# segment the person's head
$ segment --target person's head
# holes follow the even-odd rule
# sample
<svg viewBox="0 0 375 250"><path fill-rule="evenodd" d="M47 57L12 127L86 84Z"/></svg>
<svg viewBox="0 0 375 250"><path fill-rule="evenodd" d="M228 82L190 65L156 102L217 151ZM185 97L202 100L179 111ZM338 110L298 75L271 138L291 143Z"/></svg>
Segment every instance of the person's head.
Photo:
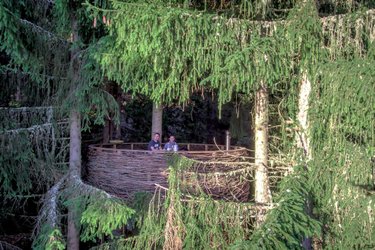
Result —
<svg viewBox="0 0 375 250"><path fill-rule="evenodd" d="M159 133L155 133L154 135L154 139L153 137L154 141L158 141L160 138L160 134Z"/></svg>
<svg viewBox="0 0 375 250"><path fill-rule="evenodd" d="M175 136L174 135L170 135L169 140L171 142L175 142Z"/></svg>

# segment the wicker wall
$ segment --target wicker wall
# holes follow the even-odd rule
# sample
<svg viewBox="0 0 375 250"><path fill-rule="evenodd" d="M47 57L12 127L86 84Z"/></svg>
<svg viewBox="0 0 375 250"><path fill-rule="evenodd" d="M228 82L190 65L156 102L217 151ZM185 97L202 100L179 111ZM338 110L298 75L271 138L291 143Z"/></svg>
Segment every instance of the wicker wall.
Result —
<svg viewBox="0 0 375 250"><path fill-rule="evenodd" d="M157 184L161 186L168 187L167 157L170 155L162 151L155 152L144 150L147 146L146 144L136 143L114 145L109 144L99 145L91 145L89 149L88 178L88 182L122 198L130 198L134 193L143 191L154 192ZM203 177L198 180L189 178L189 172L184 175L185 180L190 179L191 187L185 187L192 192L199 184L205 192L211 195L215 198L221 198L232 200L228 195L239 194L235 199L243 201L247 199L249 194L249 183L245 182L241 183L238 176L227 177L219 183L208 177ZM179 144L181 151L178 153L203 162L222 161L235 161L247 152L244 148L232 148L227 151L220 150L223 146L210 145L204 144ZM196 170L200 173L220 172L224 173L239 167L222 164L212 164Z"/></svg>

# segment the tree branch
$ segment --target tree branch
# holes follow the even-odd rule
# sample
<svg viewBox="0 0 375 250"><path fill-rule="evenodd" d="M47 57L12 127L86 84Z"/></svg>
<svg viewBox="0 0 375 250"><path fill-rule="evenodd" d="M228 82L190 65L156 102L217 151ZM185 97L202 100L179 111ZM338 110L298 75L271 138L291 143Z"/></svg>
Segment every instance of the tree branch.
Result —
<svg viewBox="0 0 375 250"><path fill-rule="evenodd" d="M40 231L41 227L42 224L47 223L51 228L55 228L58 223L58 206L57 206L59 190L60 190L63 184L67 178L67 175L64 175L46 194L45 196L43 205L38 216L38 218L34 231L33 236L37 235Z"/></svg>
<svg viewBox="0 0 375 250"><path fill-rule="evenodd" d="M64 44L68 44L70 42L66 39L64 39L49 31L36 24L29 21L25 19L19 19L20 23L29 27L31 27L31 29L39 33L43 33L47 35L48 38L58 40L64 43Z"/></svg>
<svg viewBox="0 0 375 250"><path fill-rule="evenodd" d="M87 184L83 182L81 178L79 177L78 173L71 172L70 174L69 181L71 181L74 191L77 191L81 193L81 194L90 195L99 195L97 194L104 196L104 198L117 198L113 196L105 191L95 187Z"/></svg>

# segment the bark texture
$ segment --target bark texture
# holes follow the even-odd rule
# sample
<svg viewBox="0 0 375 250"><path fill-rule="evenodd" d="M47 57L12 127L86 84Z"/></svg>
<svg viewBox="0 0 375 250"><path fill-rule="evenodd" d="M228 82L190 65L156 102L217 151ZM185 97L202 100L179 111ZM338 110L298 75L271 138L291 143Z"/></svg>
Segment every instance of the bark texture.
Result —
<svg viewBox="0 0 375 250"><path fill-rule="evenodd" d="M162 124L163 110L162 105L158 105L154 103L153 105L152 116L152 131L151 138L153 138L153 136L155 133L159 133L160 135L160 141L162 141Z"/></svg>
<svg viewBox="0 0 375 250"><path fill-rule="evenodd" d="M70 115L70 134L69 175L69 184L74 176L81 177L81 117L79 112L73 108L72 109ZM68 210L67 250L78 250L79 248L80 239L79 230L76 224L77 219L75 214L75 210L72 204L68 209ZM72 75L71 91L74 92L79 76L78 67L79 62L75 54L78 53L78 49L74 49L71 53ZM72 42L76 42L79 40L78 29L78 22L76 17L73 13L71 16ZM72 184L68 185L72 186Z"/></svg>
<svg viewBox="0 0 375 250"><path fill-rule="evenodd" d="M269 185L268 172L268 132L269 114L268 107L269 103L268 90L266 85L263 81L260 86L256 93L255 100L255 120L254 124L255 150L255 164L256 168L255 173L255 192L254 197L256 203L268 203L272 202L270 189ZM264 222L266 214L265 215L266 211L261 210L258 213L256 224L257 227ZM263 6L263 11L262 15L265 16L266 14L267 8L271 2L268 0L262 0L261 3ZM264 55L266 60L267 60L267 55Z"/></svg>
<svg viewBox="0 0 375 250"><path fill-rule="evenodd" d="M262 85L258 90L256 94L255 113L255 162L256 166L255 177L255 202L260 203L271 203L271 195L269 185L268 173L267 169L268 163L268 102L268 91L265 85ZM262 222L264 220L263 216L259 216L258 221Z"/></svg>
<svg viewBox="0 0 375 250"><path fill-rule="evenodd" d="M300 89L298 105L299 109L297 116L298 121L300 129L297 134L297 139L296 137L297 145L298 147L303 149L307 158L310 160L311 158L310 145L310 141L308 135L308 116L309 102L309 98L311 91L311 84L305 73L302 78L301 86Z"/></svg>
<svg viewBox="0 0 375 250"><path fill-rule="evenodd" d="M74 176L78 176L80 179L81 173L81 126L80 115L77 111L72 111L70 117L70 147L69 170L69 183L73 179ZM70 250L79 250L79 231L75 222L76 221L75 210L74 208L70 207L68 213L68 219L67 248Z"/></svg>
<svg viewBox="0 0 375 250"><path fill-rule="evenodd" d="M308 132L309 127L308 124L309 97L311 93L311 83L308 78L305 72L302 77L302 81L301 83L299 96L298 107L299 108L297 116L298 121L299 125L299 129L296 134L297 147L303 149L305 156L307 160L311 160L310 142ZM305 238L302 243L302 247L307 250L312 249L312 238ZM312 201L308 198L306 201L305 209L306 213L312 216ZM306 169L307 171L307 164Z"/></svg>

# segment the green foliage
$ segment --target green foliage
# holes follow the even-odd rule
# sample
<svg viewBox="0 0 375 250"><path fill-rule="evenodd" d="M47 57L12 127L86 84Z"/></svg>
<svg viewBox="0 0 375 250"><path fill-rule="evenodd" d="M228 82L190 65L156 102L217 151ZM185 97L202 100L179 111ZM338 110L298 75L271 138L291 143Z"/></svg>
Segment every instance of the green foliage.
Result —
<svg viewBox="0 0 375 250"><path fill-rule="evenodd" d="M323 36L322 21L326 30L334 29L336 23L331 20L320 20L314 3L310 0L305 4L298 4L296 9L291 12L286 22L273 22L266 24L243 19L229 18L223 15L204 13L189 9L184 9L152 4L132 4L127 2L111 1L113 9L102 11L110 22L107 26L109 34L100 40L98 50L94 55L109 78L120 83L124 90L144 94L159 103L185 103L189 98L191 93L205 88L216 91L219 107L231 100L234 93L252 94L261 82L266 82L271 90L279 88L280 83L296 84L296 79L293 75L308 70L312 75L318 61L323 59L327 51L321 48L328 45L330 54L344 54L348 56L361 51L367 39L363 34L370 31L372 19L366 19L366 14L360 12L354 16L342 17L347 25L351 25L356 31L355 36L348 34L348 38L356 41L353 46L337 42L345 36L327 32ZM352 25L354 20L362 20L366 20L362 26ZM98 15L98 8L88 5L89 10ZM340 29L341 34L349 30ZM348 54L348 47L352 53Z"/></svg>
<svg viewBox="0 0 375 250"><path fill-rule="evenodd" d="M122 2L112 1L114 10L105 12L111 23L108 27L110 34L99 41L99 51L95 56L110 79L120 82L124 90L147 95L157 102L168 103L176 101L182 103L187 101L191 93L206 87L218 91L218 98L219 106L231 99L233 91L251 93L261 81L274 83L290 75L290 63L287 59L288 50L283 49L281 35L276 36L272 39L264 38L268 33L263 33L260 26L249 21L222 17L217 15L176 8L158 8L152 5L148 5L137 8Z"/></svg>
<svg viewBox="0 0 375 250"><path fill-rule="evenodd" d="M62 234L60 230L56 228L51 228L46 225L42 228L41 232L38 237L33 243L33 249L38 250L62 250L66 249L66 243Z"/></svg>
<svg viewBox="0 0 375 250"><path fill-rule="evenodd" d="M324 232L324 243L327 249L341 248L346 249L370 249L375 246L374 239L375 224L371 217L373 217L374 206L373 201L374 197L371 191L374 187L373 178L373 166L371 160L375 153L375 126L374 122L375 112L375 100L373 94L375 90L374 59L369 57L367 58L357 58L351 61L340 61L322 66L319 73L319 81L314 87L314 95L319 101L313 103L310 111L312 120L317 122L312 123L311 137L314 142L314 159L311 163L311 174L310 181L314 183L312 192L319 212L320 220L325 225Z"/></svg>
<svg viewBox="0 0 375 250"><path fill-rule="evenodd" d="M31 165L35 165L35 158L31 143L28 139L28 133L23 132L18 135L19 136L18 140L14 140L14 135L2 140L0 161L1 163L0 173L1 193L5 196L9 196L27 192L31 190L32 186L32 179L30 175L29 177L30 172L26 170L29 169ZM6 147L5 143L13 146L12 147ZM17 166L17 168L11 167L13 166ZM10 143L14 141L13 145Z"/></svg>
<svg viewBox="0 0 375 250"><path fill-rule="evenodd" d="M82 214L81 218L81 222L83 229L81 236L82 241L94 241L97 239L103 239L106 235L113 239L113 231L119 229L127 224L128 220L134 215L135 211L129 208L123 204L114 202L108 199L104 200L105 201L99 200L90 202L90 203Z"/></svg>
<svg viewBox="0 0 375 250"><path fill-rule="evenodd" d="M312 114L314 119L318 119L325 122L316 125L313 138L319 142L325 137L334 140L340 139L343 137L350 141L360 145L375 145L374 131L375 127L374 118L375 98L373 94L375 90L374 77L375 79L375 73L374 59L370 58L357 58L348 62L341 60L330 64L322 65L319 74L320 81L315 87L315 94L319 96L320 102L315 104L312 108ZM324 146L319 143L317 146Z"/></svg>
<svg viewBox="0 0 375 250"><path fill-rule="evenodd" d="M80 40L70 43L68 38L72 32L72 17L76 18L78 25L87 21L85 12L81 1L55 1L52 12L54 15L44 13L51 13L52 6L48 6L42 9L38 3L36 10L44 11L43 15L28 11L30 1L25 1L13 6L11 2L3 0L0 4L2 18L0 24L1 35L0 40L0 51L4 51L10 59L10 63L2 72L10 68L17 75L23 74L29 76L25 80L35 82L34 88L45 90L42 94L49 103L53 102L53 106L60 106L63 113L68 114L73 106L82 113L85 128L88 129L89 113L94 110L96 114L94 123L103 124L105 117L112 117L118 122L118 107L113 97L103 90L104 78L102 73L96 62L90 58L90 50L96 50L95 45L89 48ZM13 94L11 86L6 88L8 97ZM85 34L84 41L90 41L89 34ZM14 84L14 80L9 80L9 85ZM24 85L18 84L19 88ZM24 34L21 38L20 33Z"/></svg>
<svg viewBox="0 0 375 250"><path fill-rule="evenodd" d="M32 6L32 1L18 1L15 4L14 1L2 0L0 3L0 51L4 51L10 58L10 69L17 65L17 70L30 75L31 79L37 81L42 86L46 86L52 78L57 78L62 77L61 71L65 62L66 58L67 42L51 32L50 28L53 26L53 20L49 20L48 12L46 7L42 8L39 4ZM37 14L29 9L40 10ZM35 23L30 21L35 19Z"/></svg>
<svg viewBox="0 0 375 250"><path fill-rule="evenodd" d="M251 216L247 214L253 205L249 203L238 203L215 200L209 197L202 191L195 196L188 196L183 192L184 184L181 177L187 171L193 171L195 162L190 159L176 155L172 155L169 161L169 189L165 200L163 200L158 191L151 201L149 209L143 220L143 224L141 225L137 236L122 240L118 240L112 243L105 244L100 248L129 249L148 249L161 248L166 244L166 240L175 240L168 238L166 230L167 224L172 222L172 226L177 232L182 241L182 245L184 249L195 249L198 247L203 249L220 248L227 249L233 243L250 236L251 230L250 226L252 222Z"/></svg>
<svg viewBox="0 0 375 250"><path fill-rule="evenodd" d="M19 13L13 13L9 10L13 3L13 1L6 1L2 0L4 1L0 1L0 51L4 51L8 54L12 56L13 60L17 62L21 61L23 56L25 56L27 52L26 49L21 42L20 35L18 31L19 25L16 19L20 17ZM24 1L20 1L20 5L22 5Z"/></svg>
<svg viewBox="0 0 375 250"><path fill-rule="evenodd" d="M311 188L309 185L308 173L305 168L301 166L294 167L294 173L284 178L280 184L280 190L275 199L276 207L270 210L266 217L266 221L254 232L249 241L236 244L233 249L301 249L301 243L305 237L319 236L321 227L321 223L317 220L309 216L305 211L307 199L309 198Z"/></svg>
<svg viewBox="0 0 375 250"><path fill-rule="evenodd" d="M82 62L78 71L79 72L74 72L71 68L68 73L68 77L64 85L60 90L59 94L60 98L62 112L69 113L72 107L81 113L82 125L83 129L89 129L90 121L94 121L94 124L99 124L103 125L105 121L105 118L113 118L114 122L119 122L119 108L117 103L113 96L104 90L103 88L105 81L100 70L90 57L89 53L83 53L82 58ZM94 112L94 118L93 120L90 113ZM89 50L94 50L94 48L89 48Z"/></svg>
<svg viewBox="0 0 375 250"><path fill-rule="evenodd" d="M313 166L311 176L311 180L314 184L312 192L316 194L314 198L317 205L316 211L319 216L319 219L325 226L323 230L324 236L324 246L328 249L372 249L375 245L374 239L375 231L375 227L373 219L374 215L374 197L373 190L374 186L372 178L372 168L370 159L373 154L366 152L369 148L361 147L348 142L344 142L336 141L333 146L330 142L324 150L318 151L322 158L314 160L311 164Z"/></svg>
<svg viewBox="0 0 375 250"><path fill-rule="evenodd" d="M286 21L268 23L252 22L247 19L237 19L211 12L200 12L196 10L165 4L149 4L112 1L113 9L102 11L111 21L108 27L109 35L99 41L101 48L95 56L109 78L121 83L124 90L147 95L154 101L164 103L177 102L182 103L188 100L192 92L206 88L217 92L219 106L231 100L235 92L250 96L262 81L267 83L272 93L281 100L276 110L280 115L281 126L278 153L290 162L300 162L308 167L308 171L297 169L297 174L287 178L280 185L280 193L277 199L279 206L272 210L266 222L251 238L246 247L298 249L303 238L321 233L325 246L334 248L336 243L344 248L371 247L372 221L369 225L364 219L371 217L373 209L364 191L352 185L369 185L368 164L374 148L374 108L373 63L366 54L372 50L371 39L374 16L360 10L352 1L332 1L334 12L350 13L344 16L320 18L318 10L327 11L329 6L315 6L315 1L298 2ZM300 81L305 73L315 88L310 108L311 138L314 161L306 163L295 148L295 136L288 135L289 124L296 126L297 103ZM171 191L175 198L176 212L185 238L189 239L187 245L197 242L194 235L205 235L202 228L210 228L210 224L198 220L185 211L199 210L201 215L214 214L215 209L209 206L202 210L196 207L187 210L187 205L179 203L179 193ZM336 210L332 204L332 194L335 183L341 189L348 190L351 197L337 203ZM307 198L312 198L317 207L315 212L323 227L304 213ZM355 171L357 184L348 183L348 178L352 178L345 166L348 159L357 163ZM250 16L257 12L251 13L250 7L255 9L265 17L268 6L249 5ZM187 217L197 225L194 229L183 222ZM368 153L364 159L354 148L358 147ZM210 240L206 238L198 243L209 248ZM349 203L359 197L361 201L359 206ZM370 232L370 236L360 235L363 228ZM357 221L351 224L349 218L355 214ZM337 208L340 204L345 211L344 216ZM90 5L90 10L99 10ZM361 240L355 241L353 234ZM342 231L343 226L348 233ZM362 6L369 6L367 2ZM326 224L332 226L327 229Z"/></svg>
<svg viewBox="0 0 375 250"><path fill-rule="evenodd" d="M66 154L65 148L67 142L59 139L65 136L66 127L56 124L52 107L39 107L36 108L1 109L0 113L2 116L0 135L1 142L0 153L0 180L1 186L0 191L3 197L8 198L23 194L28 194L33 191L41 190L51 185L66 170L64 165Z"/></svg>
<svg viewBox="0 0 375 250"><path fill-rule="evenodd" d="M50 239L47 244L45 249L48 250L61 250L65 249L65 244L62 233L57 229L54 229L51 233L49 237Z"/></svg>
<svg viewBox="0 0 375 250"><path fill-rule="evenodd" d="M55 17L57 20L58 27L57 28L58 32L65 35L66 36L68 36L71 29L70 25L71 25L70 11L72 15L74 10L69 7L69 0L56 0L53 7L54 9L53 14L54 12Z"/></svg>
<svg viewBox="0 0 375 250"><path fill-rule="evenodd" d="M74 216L73 220L81 231L81 240L95 242L98 240L102 241L108 237L112 239L115 230L119 230L127 224L129 219L134 216L135 211L127 206L123 201L101 190L86 184L79 178L70 177L70 179L65 176L50 189L46 195L45 200L38 219L37 231L37 236L33 244L34 249L45 249L49 247L52 249L65 249L63 242L60 240L61 214L62 209L69 209ZM71 181L70 185L66 186L66 181Z"/></svg>

